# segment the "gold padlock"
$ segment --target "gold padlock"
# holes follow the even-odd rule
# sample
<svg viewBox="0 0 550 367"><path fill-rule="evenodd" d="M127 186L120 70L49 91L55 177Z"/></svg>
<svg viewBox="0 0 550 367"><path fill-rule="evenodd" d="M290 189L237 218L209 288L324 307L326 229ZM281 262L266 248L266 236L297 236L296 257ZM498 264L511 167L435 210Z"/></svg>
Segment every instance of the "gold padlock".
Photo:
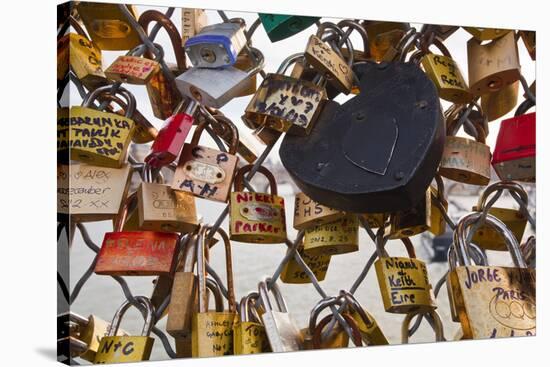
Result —
<svg viewBox="0 0 550 367"><path fill-rule="evenodd" d="M472 35L476 40L481 41L490 41L504 36L511 32L514 33L508 29L486 28L467 27L463 27L466 31Z"/></svg>
<svg viewBox="0 0 550 367"><path fill-rule="evenodd" d="M429 231L435 236L439 236L445 233L447 224L443 211L447 213L448 207L448 203L445 198L443 181L440 175L436 174L434 178L436 181L437 188L430 186L429 190L430 194L430 201L431 205L430 216L431 214Z"/></svg>
<svg viewBox="0 0 550 367"><path fill-rule="evenodd" d="M271 193L245 192L243 180L245 179L244 175L252 169L254 165L247 165L238 170L235 176L234 183L235 192L231 192L230 205L230 239L241 242L250 243L281 243L286 241L287 236L284 203L284 198L277 195L277 187L275 178L269 170L263 166L259 166L257 172L261 173L268 179Z"/></svg>
<svg viewBox="0 0 550 367"><path fill-rule="evenodd" d="M330 255L328 256L343 254L358 251L358 220L355 214L347 214L345 217L336 221L306 229L303 242L304 244L304 252L311 256L322 255Z"/></svg>
<svg viewBox="0 0 550 367"><path fill-rule="evenodd" d="M487 116L488 122L496 120L502 117L514 109L517 104L518 98L518 91L520 82L516 81L494 92L481 95L481 107L483 111Z"/></svg>
<svg viewBox="0 0 550 367"><path fill-rule="evenodd" d="M233 66L238 69L244 71L249 70L255 66L257 62L252 59L251 54L248 53L246 49L243 49L239 54L234 65ZM246 81L246 87L243 87L242 92L238 93L235 97L242 97L252 95L256 93L257 87L257 74L256 73Z"/></svg>
<svg viewBox="0 0 550 367"><path fill-rule="evenodd" d="M490 207L488 213L501 220L512 233L519 243L523 236L527 222L527 218L521 210L508 208ZM500 190L507 190L517 194L527 208L528 202L528 197L526 192L520 184L510 181L499 181L487 187L479 198L477 205L472 208L472 211L481 212L485 210L491 194ZM507 251L508 249L502 236L489 225L482 225L475 233L471 241L484 249L488 250Z"/></svg>
<svg viewBox="0 0 550 367"><path fill-rule="evenodd" d="M311 227L328 223L341 219L346 215L344 212L327 207L314 201L301 191L295 196L294 217L294 223L293 225L296 230L304 230Z"/></svg>
<svg viewBox="0 0 550 367"><path fill-rule="evenodd" d="M327 255L310 255L303 250L303 241L299 246L297 250L303 261L313 273L317 281L320 282L324 280L330 263L331 256ZM305 271L296 260L293 256L285 265L281 273L281 277L280 278L283 283L294 284L300 284L311 283L311 280L308 276Z"/></svg>
<svg viewBox="0 0 550 367"><path fill-rule="evenodd" d="M343 290L340 291L340 296L344 298L348 304L346 311L355 321L360 331L363 342L367 345L388 345L389 343L386 337L374 317L367 310L363 308L354 296L350 292Z"/></svg>
<svg viewBox="0 0 550 367"><path fill-rule="evenodd" d="M337 297L331 297L321 300L311 309L309 320L308 327L300 330L304 343L303 345L305 350L340 348L347 347L349 342L349 336L338 322L337 322L327 335L322 335L326 330L327 322L322 327L320 332L316 334L316 330L319 325L318 320L319 316L323 310L330 306L342 305L342 300ZM333 315L328 315L330 322L332 319Z"/></svg>
<svg viewBox="0 0 550 367"><path fill-rule="evenodd" d="M410 25L407 23L392 22L372 21L364 21L363 25L367 33L369 41L371 58L375 61L379 62L380 61L386 60L387 54L391 53L392 50L395 50L398 43L409 29Z"/></svg>
<svg viewBox="0 0 550 367"><path fill-rule="evenodd" d="M521 75L521 69L516 41L514 32L508 32L507 34L487 44L483 44L474 38L470 39L467 44L468 60L468 66L470 89L474 95L480 95L496 91L520 79Z"/></svg>
<svg viewBox="0 0 550 367"><path fill-rule="evenodd" d="M242 298L239 304L239 318L235 324L233 333L234 337L234 354L238 355L262 353L271 351L265 330L265 326L261 323L261 319L256 309L256 304L260 295L256 292L252 292Z"/></svg>
<svg viewBox="0 0 550 367"><path fill-rule="evenodd" d="M391 239L396 239L415 236L416 235L426 231L431 227L431 220L432 216L431 211L431 190L429 187L423 198L415 205L409 209L391 214L390 217L390 226L386 228L388 237Z"/></svg>
<svg viewBox="0 0 550 367"><path fill-rule="evenodd" d="M132 50L128 55L118 56L112 64L105 70L105 75L110 79L122 83L144 85L148 83L154 75L158 73L160 69L160 64L155 60L133 55L141 48L139 47ZM161 48L157 47L155 55L158 60L162 59L164 54Z"/></svg>
<svg viewBox="0 0 550 367"><path fill-rule="evenodd" d="M408 253L409 257L389 257L381 242L377 241L376 248L379 257L374 264L378 282L382 298L386 312L395 313L409 313L419 311L426 312L437 308L433 291L428 279L428 274L426 264L422 261L417 259L411 242L407 239L402 239Z"/></svg>

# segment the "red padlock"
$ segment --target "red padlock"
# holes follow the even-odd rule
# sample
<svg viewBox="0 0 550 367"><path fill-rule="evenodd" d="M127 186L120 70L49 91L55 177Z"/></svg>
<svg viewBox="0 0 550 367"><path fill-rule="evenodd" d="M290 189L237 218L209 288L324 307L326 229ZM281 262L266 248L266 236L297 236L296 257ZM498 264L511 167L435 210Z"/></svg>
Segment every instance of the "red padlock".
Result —
<svg viewBox="0 0 550 367"><path fill-rule="evenodd" d="M187 107L185 112L181 113L177 113L168 118L158 134L151 148L151 153L145 158L145 162L154 168L158 168L170 164L179 156L187 136L193 124L194 120L193 116L197 106L195 102L191 101Z"/></svg>
<svg viewBox="0 0 550 367"><path fill-rule="evenodd" d="M127 215L129 205L135 197L133 193L126 201L122 211L117 219L114 232L106 232L97 260L94 272L100 275L134 275L153 276L170 275L175 266L179 244L179 235L175 233L144 231L121 231Z"/></svg>
<svg viewBox="0 0 550 367"><path fill-rule="evenodd" d="M510 180L528 182L535 182L536 178L536 112L525 114L525 112L535 104L529 100L525 100L517 109L514 117L502 121L495 146L492 162L493 167L501 180Z"/></svg>

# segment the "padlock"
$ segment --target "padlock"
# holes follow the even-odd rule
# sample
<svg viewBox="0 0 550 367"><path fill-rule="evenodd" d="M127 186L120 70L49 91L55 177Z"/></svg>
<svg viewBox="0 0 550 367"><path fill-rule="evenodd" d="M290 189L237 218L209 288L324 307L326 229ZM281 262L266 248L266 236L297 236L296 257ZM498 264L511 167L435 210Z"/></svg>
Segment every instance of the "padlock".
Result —
<svg viewBox="0 0 550 367"><path fill-rule="evenodd" d="M521 67L519 61L517 45L514 32L508 32L507 34L487 44L483 44L474 38L470 39L467 44L469 82L471 92L475 95L480 95L496 91L520 79L521 75Z"/></svg>
<svg viewBox="0 0 550 367"><path fill-rule="evenodd" d="M149 360L155 339L150 336L154 323L154 313L155 311L148 298L141 296L135 296L135 300L145 308L145 323L142 330L141 336L116 336L123 316L128 309L133 304L129 301L125 301L116 312L110 327L109 334L101 339L93 364L105 364L142 361Z"/></svg>
<svg viewBox="0 0 550 367"><path fill-rule="evenodd" d="M251 55L244 49L237 57L235 64L233 66L238 69L244 71L248 70L254 67L256 63L255 59L251 57ZM246 86L242 88L244 89L235 97L242 97L252 95L256 93L257 87L257 74L255 74L247 80Z"/></svg>
<svg viewBox="0 0 550 367"><path fill-rule="evenodd" d="M245 116L255 127L266 126L272 129L290 134L307 135L313 126L317 117L320 113L326 98L325 88L314 83L283 75L290 65L304 56L300 53L290 56L284 60L275 74L271 73L266 76L246 108Z"/></svg>
<svg viewBox="0 0 550 367"><path fill-rule="evenodd" d="M70 216L75 222L86 222L112 220L117 216L121 209L130 184L132 168L127 164L119 168L111 168L82 164L74 164L70 165L57 165L57 212Z"/></svg>
<svg viewBox="0 0 550 367"><path fill-rule="evenodd" d="M239 141L237 147L237 154L248 163L252 164L255 162L258 156L257 152L255 148L251 143L249 136L245 135L239 134ZM230 144L232 140L232 134L231 130L227 128L232 122L218 110L215 116L215 121L224 120L228 123L226 124L213 123L212 127L215 134L219 136L226 144Z"/></svg>
<svg viewBox="0 0 550 367"><path fill-rule="evenodd" d="M227 283L228 297L228 307L227 311L209 311L206 290L206 237L212 227L203 227L199 234L199 242L197 252L198 296L198 303L199 307L198 312L194 314L192 322L192 357L208 357L226 355L230 355L234 353L233 346L233 332L234 324L237 320L235 295L233 285L233 278L231 254L231 245L228 236L222 229L218 229L217 233L221 235L224 245L226 260Z"/></svg>
<svg viewBox="0 0 550 367"><path fill-rule="evenodd" d="M69 71L70 59L70 35L66 34L57 40L57 80L61 81L65 78Z"/></svg>
<svg viewBox="0 0 550 367"><path fill-rule="evenodd" d="M69 33L70 43L69 49L70 51L70 67L76 76L88 90L92 90L109 83L102 69L102 54L100 49L91 41L87 38L85 33ZM75 23L78 24L75 19L71 16L71 24ZM78 27L74 27L77 31L82 28Z"/></svg>
<svg viewBox="0 0 550 367"><path fill-rule="evenodd" d="M251 47L250 50L256 60L256 64L250 69L246 71L240 70L233 66L215 69L194 67L189 69L176 78L176 84L182 95L192 99L205 106L213 108L221 108L232 99L241 94L247 88L249 80L263 68L264 60L264 56L258 49Z"/></svg>
<svg viewBox="0 0 550 367"><path fill-rule="evenodd" d="M265 328L261 322L260 317L256 309L256 303L259 298L259 294L253 291L241 299L239 309L239 318L234 325L233 337L234 353L236 355L240 355L262 353L270 351L269 344L265 330Z"/></svg>
<svg viewBox="0 0 550 367"><path fill-rule="evenodd" d="M358 251L358 220L355 214L346 214L345 217L336 221L306 229L304 237L304 252L312 256L325 255L330 255L328 256L343 254Z"/></svg>
<svg viewBox="0 0 550 367"><path fill-rule="evenodd" d="M237 56L245 46L247 41L245 33L245 24L240 22L224 22L203 27L197 34L189 38L185 43L185 51L191 62L195 67L204 68L221 68L234 65L237 59Z"/></svg>
<svg viewBox="0 0 550 367"><path fill-rule="evenodd" d="M436 181L436 187L430 186L429 193L430 191L430 224L429 231L435 236L439 236L443 235L446 231L447 223L445 218L445 214L448 209L448 202L445 198L443 181L440 175L436 175L434 178Z"/></svg>
<svg viewBox="0 0 550 367"><path fill-rule="evenodd" d="M410 28L408 23L373 21L364 21L363 25L367 33L370 45L370 54L373 60L377 62L385 60L389 60L386 55L398 46L397 45L401 39Z"/></svg>
<svg viewBox="0 0 550 367"><path fill-rule="evenodd" d="M329 223L341 219L345 218L345 212L329 208L314 201L301 191L300 193L296 194L294 209L294 222L293 227L297 230L304 230L308 228Z"/></svg>
<svg viewBox="0 0 550 367"><path fill-rule="evenodd" d="M453 103L468 103L473 99L473 95L471 94L467 83L463 77L460 68L452 58L449 52L442 42L438 39L434 37L433 45L439 48L443 55L429 53L422 57L421 63L426 73L436 87L440 98Z"/></svg>
<svg viewBox="0 0 550 367"><path fill-rule="evenodd" d="M322 36L328 31L335 31L339 33L344 37L343 31L333 23L326 22L320 25L315 35L311 35L308 41L304 55L306 61L317 71L323 76L339 91L347 95L351 92L353 81L353 73L352 69L353 57L350 57L347 61L341 56L328 44L322 41ZM347 37L348 49L354 49L349 39Z"/></svg>
<svg viewBox="0 0 550 367"><path fill-rule="evenodd" d="M165 73L172 74L174 78L186 70L187 68L185 53L182 44L182 39L177 28L165 14L156 10L146 10L139 18L139 23L143 29L147 32L149 25L153 22L163 27L167 33L170 40L177 64L175 65L167 64L169 70L163 70L162 64L157 72L151 78L146 85L147 92L150 100L154 115L160 119L166 119L173 115L176 108L183 99L176 86L174 79L170 79L166 77ZM150 51L147 51L144 56L151 59L153 56Z"/></svg>
<svg viewBox="0 0 550 367"><path fill-rule="evenodd" d="M327 325L333 320L334 315L327 315L318 323L315 329L312 339L313 345L313 349L325 349L322 344L322 332ZM350 316L346 314L341 315L349 327L352 333L352 341L357 348L363 345L361 335L358 327L354 319ZM338 348L342 347L342 340L337 337L329 345L327 348ZM341 333L336 335L342 335ZM329 342L331 339L329 337Z"/></svg>
<svg viewBox="0 0 550 367"><path fill-rule="evenodd" d="M269 290L267 284L271 283L271 278L267 278L259 283L258 288L259 298L265 312L261 314L262 323L265 327L267 335L272 352L285 352L302 350L303 345L303 340L300 332L292 316L288 311L285 301L276 283L271 284L271 290ZM269 298L270 291L275 297L277 308L274 309Z"/></svg>
<svg viewBox="0 0 550 367"><path fill-rule="evenodd" d="M131 117L135 110L135 97L124 88L120 87L119 92L126 100L127 106L125 117L117 114L100 111L90 107L103 93L110 94L111 85L96 88L83 102L81 106L73 106L70 110L70 124L69 143L71 159L94 165L116 168L120 168L124 163L133 132L135 124Z"/></svg>
<svg viewBox="0 0 550 367"><path fill-rule="evenodd" d="M208 22L206 13L204 9L186 8L181 8L182 28L181 34L182 40L181 46L183 47L188 39L196 35Z"/></svg>
<svg viewBox="0 0 550 367"><path fill-rule="evenodd" d="M447 116L447 135L444 146L444 150L440 165L439 172L440 175L451 180L468 184L484 186L488 184L491 177L491 156L490 147L485 142L485 132L479 124L475 124L477 136L476 140L468 138L454 136L460 127L459 122L463 120L469 121L469 117L462 117L458 119L456 115L462 111L456 109L457 113L452 113Z"/></svg>
<svg viewBox="0 0 550 367"><path fill-rule="evenodd" d="M115 60L105 71L105 75L110 79L116 82L143 85L148 84L152 77L160 71L160 64L157 60L161 60L164 56L163 50L155 44L155 60L149 59L144 57L136 56L142 49L143 46L139 46L131 50L128 55L118 56Z"/></svg>
<svg viewBox="0 0 550 367"><path fill-rule="evenodd" d="M452 35L460 28L459 26L439 25L431 25L434 32L437 37L443 41L444 41Z"/></svg>
<svg viewBox="0 0 550 367"><path fill-rule="evenodd" d="M426 192L425 196L416 204L410 208L405 210L393 213L390 216L390 226L385 228L390 239L397 239L407 237L411 237L422 233L428 230L431 226L431 186Z"/></svg>
<svg viewBox="0 0 550 367"><path fill-rule="evenodd" d="M303 241L297 251L304 262L313 273L317 281L320 282L324 280L330 263L331 256L327 255L311 255L303 251ZM280 278L283 283L292 284L303 284L312 282L304 270L293 256L285 265L281 273L281 277Z"/></svg>
<svg viewBox="0 0 550 367"><path fill-rule="evenodd" d="M496 120L507 114L509 112L517 105L518 97L518 91L520 82L516 81L494 92L481 95L481 102L480 102L482 110L487 115L488 122Z"/></svg>
<svg viewBox="0 0 550 367"><path fill-rule="evenodd" d="M472 35L476 40L481 41L491 41L497 39L506 35L509 33L514 33L508 29L486 28L467 27L463 27L466 31Z"/></svg>
<svg viewBox="0 0 550 367"><path fill-rule="evenodd" d="M279 150L281 161L298 188L315 201L334 209L355 213L389 213L409 208L424 196L440 162L444 141L444 127L439 100L434 85L414 63L379 63L366 62L357 65L354 70L360 78L359 88L364 91L340 106L326 104L318 120L307 137L285 135ZM407 88L396 87L406 82Z"/></svg>
<svg viewBox="0 0 550 367"><path fill-rule="evenodd" d="M527 267L521 253L518 242L510 231L501 221L489 214L485 217L485 223L501 234L505 241L514 262L514 267L492 266L475 266L471 264L467 247L467 230L480 219L482 213L471 213L461 218L457 225L454 234L453 246L458 258L458 266L450 268L450 282L453 299L455 303L465 339L477 339L518 336L528 336L536 334L536 270Z"/></svg>
<svg viewBox="0 0 550 367"><path fill-rule="evenodd" d="M316 330L318 325L318 318L322 311L331 306L340 306L342 302L341 298L333 297L322 299L311 309L308 325L306 328L300 330L303 340L303 350L323 349L340 348L347 347L349 342L349 336L338 321L329 332L326 329L327 324L325 323L319 333L316 334ZM329 321L333 321L335 316L329 313L328 317ZM314 335L317 338L314 340Z"/></svg>
<svg viewBox="0 0 550 367"><path fill-rule="evenodd" d="M534 31L529 31L521 30L520 29L519 34L532 60L535 61L536 59L536 32Z"/></svg>
<svg viewBox="0 0 550 367"><path fill-rule="evenodd" d="M436 310L430 310L425 312L426 314L430 315L434 323L432 327L435 333L435 341L438 342L445 341L443 325L441 318L439 314ZM401 329L401 340L402 344L409 344L409 326L414 317L424 312L416 312L414 313L408 313L405 317Z"/></svg>
<svg viewBox="0 0 550 367"><path fill-rule="evenodd" d="M508 208L494 207L490 207L487 212L503 222L519 243L523 236L527 222L527 217L521 210ZM477 205L471 209L475 212L481 212L486 209L486 205L492 193L503 189L518 195L525 207L528 205L528 197L527 193L520 184L512 181L501 181L488 186L484 191L479 198ZM488 250L507 251L507 246L499 232L489 225L482 225L475 233L471 241L484 249Z"/></svg>
<svg viewBox="0 0 550 367"><path fill-rule="evenodd" d="M344 19L337 23L337 26L343 30L346 28L349 28L344 32L352 34L351 33L353 29L358 32L362 42L362 49L361 51L354 48L353 55L347 47L341 47L341 54L345 59L349 59L352 54L354 62L367 61L370 57L370 45L368 35L366 30L360 23L348 19ZM352 88L352 93L357 94L359 91L358 86L354 85Z"/></svg>
<svg viewBox="0 0 550 367"><path fill-rule="evenodd" d="M163 275L172 274L177 258L179 239L178 233L173 233L146 231L140 231L122 232L122 226L125 221L130 203L136 195L132 194L126 201L115 224L115 231L105 233L104 238L95 266L94 273L101 275Z"/></svg>
<svg viewBox="0 0 550 367"><path fill-rule="evenodd" d="M529 237L525 243L521 244L520 248L522 255L525 260L526 264L531 268L536 268L536 239L533 235Z"/></svg>
<svg viewBox="0 0 550 367"><path fill-rule="evenodd" d="M356 323L357 325L363 341L366 345L388 345L389 343L386 337L374 317L367 310L363 308L354 296L349 292L341 289L340 294L348 303L348 306L345 312L350 315Z"/></svg>
<svg viewBox="0 0 550 367"><path fill-rule="evenodd" d="M82 20L93 42L102 50L129 50L140 44L141 42L138 32L130 23L124 11L116 4L85 2L80 2L76 5L78 13ZM137 18L137 13L134 5L126 5L127 9L134 18Z"/></svg>
<svg viewBox="0 0 550 367"><path fill-rule="evenodd" d="M206 127L208 122L206 121L201 122L195 129L191 142L184 144L174 176L172 186L173 189L191 193L196 196L216 201L227 202L239 158L235 155L239 138L238 130L234 125L225 120L218 121L225 125L232 134L232 140L229 146L228 153L198 145L201 134Z"/></svg>
<svg viewBox="0 0 550 367"><path fill-rule="evenodd" d="M271 42L276 42L290 37L308 28L319 20L320 17L299 16L291 15L274 14L264 13L259 13L258 16Z"/></svg>
<svg viewBox="0 0 550 367"><path fill-rule="evenodd" d="M529 100L525 100L517 109L514 117L502 121L496 141L492 160L491 164L501 180L511 180L529 182L535 182L536 178L536 112L525 113L534 104Z"/></svg>
<svg viewBox="0 0 550 367"><path fill-rule="evenodd" d="M358 214L359 217L366 221L366 224L372 229L378 228L384 226L389 218L390 218L390 213L367 213L365 214Z"/></svg>
<svg viewBox="0 0 550 367"><path fill-rule="evenodd" d="M378 240L376 246L378 258L374 264L378 282L384 306L386 312L395 313L427 312L437 308L431 284L429 282L426 264L422 261L416 258L413 246L410 241L403 241L408 253L408 257L389 257L382 244Z"/></svg>
<svg viewBox="0 0 550 367"><path fill-rule="evenodd" d="M259 126L254 128L252 134L259 142L267 146L270 145L274 145L277 140L279 139L283 132L277 131L272 129L267 126ZM243 121L247 120L244 114L242 117ZM253 124L249 126L254 126Z"/></svg>
<svg viewBox="0 0 550 367"><path fill-rule="evenodd" d="M172 232L189 233L194 231L198 225L197 215L194 196L190 193L174 190L169 185L154 183L150 177L140 184L137 194L139 219L139 226L141 230L164 232ZM147 172L149 167L146 163L142 171Z"/></svg>
<svg viewBox="0 0 550 367"><path fill-rule="evenodd" d="M284 198L277 195L277 186L275 178L271 172L263 166L259 166L257 172L262 174L268 179L271 193L245 192L243 180L245 179L245 174L249 172L253 167L253 165L245 165L235 174L234 185L235 192L231 192L230 199L230 218L229 231L231 240L247 243L282 243L286 241L287 237L285 215Z"/></svg>

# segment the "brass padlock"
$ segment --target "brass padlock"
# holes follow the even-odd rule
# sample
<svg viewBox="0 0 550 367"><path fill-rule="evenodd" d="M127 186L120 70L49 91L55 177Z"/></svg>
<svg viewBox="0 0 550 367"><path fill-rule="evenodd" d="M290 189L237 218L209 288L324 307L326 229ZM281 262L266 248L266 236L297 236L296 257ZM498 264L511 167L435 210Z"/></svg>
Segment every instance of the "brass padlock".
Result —
<svg viewBox="0 0 550 367"><path fill-rule="evenodd" d="M85 2L80 2L76 5L78 13L82 20L93 42L102 50L129 50L140 44L141 42L138 32L130 23L125 12L116 4ZM137 18L137 13L134 5L125 5L132 17Z"/></svg>
<svg viewBox="0 0 550 367"><path fill-rule="evenodd" d="M459 120L457 117L461 111L460 109L454 109L451 107L452 112L447 115L447 136L445 142L443 154L440 164L439 173L442 176L455 181L476 185L484 186L488 184L491 176L491 156L490 147L485 144L485 132L479 124L475 124L475 126L477 136L475 140L467 138L454 136L460 127L459 122L465 119L468 123L470 118L462 116Z"/></svg>
<svg viewBox="0 0 550 367"><path fill-rule="evenodd" d="M181 34L182 41L181 46L183 47L188 39L196 35L208 22L206 13L204 9L185 8L181 8L182 29Z"/></svg>
<svg viewBox="0 0 550 367"><path fill-rule="evenodd" d="M508 32L507 34L487 44L483 44L474 38L470 39L467 44L468 58L468 66L470 89L474 95L480 95L496 91L520 79L521 75L521 67L519 61L517 45L514 32Z"/></svg>
<svg viewBox="0 0 550 367"><path fill-rule="evenodd" d="M354 296L350 292L343 290L340 291L340 296L344 298L348 304L346 311L353 319L356 323L359 329L363 342L367 345L388 345L389 343L386 337L374 317L367 310L363 308Z"/></svg>
<svg viewBox="0 0 550 367"><path fill-rule="evenodd" d="M514 109L517 104L518 98L518 91L520 82L516 81L494 92L481 95L481 105L482 111L486 114L488 122L496 120L502 117Z"/></svg>
<svg viewBox="0 0 550 367"><path fill-rule="evenodd" d="M424 197L415 205L409 209L390 214L390 226L385 228L390 239L396 239L415 236L416 235L424 232L431 227L431 211L432 207L431 202L431 190L429 187Z"/></svg>
<svg viewBox="0 0 550 367"><path fill-rule="evenodd" d="M489 225L504 238L515 267L491 266L473 266L468 256L467 243L468 229L480 220L481 213L470 213L462 218L458 223L454 233L455 237L451 248L457 252L458 266L450 268L450 287L465 339L478 339L519 336L530 336L536 334L536 270L527 267L520 250L518 242L509 230L501 221L489 214L485 219L485 224Z"/></svg>
<svg viewBox="0 0 550 367"><path fill-rule="evenodd" d="M265 330L265 326L261 322L260 317L256 309L259 296L258 292L252 292L241 299L239 307L239 319L234 325L234 329L233 333L234 339L234 354L238 355L262 353L270 351L269 344Z"/></svg>
<svg viewBox="0 0 550 367"><path fill-rule="evenodd" d="M320 282L324 280L330 263L331 255L311 255L303 251L303 241L297 251L304 262L313 273L317 281ZM285 265L281 273L281 277L280 278L283 283L294 284L298 284L311 283L311 280L308 276L305 271L296 260L293 256Z"/></svg>
<svg viewBox="0 0 550 367"><path fill-rule="evenodd" d="M71 159L95 165L107 167L120 168L124 163L133 132L135 123L131 118L135 109L135 97L128 91L120 86L119 91L126 100L128 106L125 116L101 111L91 108L92 103L104 93L110 93L111 85L96 88L83 102L81 106L72 106L70 112L70 125L69 142Z"/></svg>
<svg viewBox="0 0 550 367"><path fill-rule="evenodd" d="M212 229L209 227L202 227L199 233L199 240L197 252L198 296L198 312L194 314L192 322L192 357L207 357L233 354L233 332L234 324L237 319L235 295L233 285L233 277L231 253L231 245L227 234L221 229L216 230L223 239L226 258L227 285L228 295L228 311L214 312L208 310L208 303L206 289L207 285L206 278L206 237Z"/></svg>
<svg viewBox="0 0 550 367"><path fill-rule="evenodd" d="M434 178L436 181L436 187L432 186L429 187L431 208L430 213L430 225L429 230L434 236L438 236L443 235L446 231L447 222L445 218L445 214L448 209L448 203L445 198L443 181L440 175L438 173Z"/></svg>
<svg viewBox="0 0 550 367"><path fill-rule="evenodd" d="M160 69L160 64L157 60L161 60L165 56L162 48L155 45L155 53L156 60L150 59L144 57L136 56L137 53L141 52L143 46L139 46L130 51L128 55L118 56L112 64L105 70L105 75L110 79L122 83L144 85L148 83L154 75L158 73Z"/></svg>
<svg viewBox="0 0 550 367"><path fill-rule="evenodd" d="M472 35L476 40L481 41L491 41L504 36L511 32L514 33L508 29L486 28L467 27L463 27L466 31Z"/></svg>
<svg viewBox="0 0 550 367"><path fill-rule="evenodd" d="M216 201L227 202L232 184L237 164L239 159L236 155L237 147L239 136L237 128L231 123L225 120L218 120L218 122L226 126L227 129L232 132L232 140L228 152L224 152L206 147L198 145L201 134L207 125L207 121L201 122L195 129L191 142L184 144L174 176L172 186L173 189L191 193L196 196Z"/></svg>
<svg viewBox="0 0 550 367"><path fill-rule="evenodd" d="M527 222L527 217L521 210L509 208L491 207L487 212L503 222L506 226L513 234L517 242L521 242ZM492 193L502 190L507 190L511 193L517 194L526 208L528 204L528 197L527 193L520 184L512 181L499 181L487 187L479 198L477 205L472 208L472 211L479 212L485 211L487 202ZM488 225L482 225L475 233L471 241L484 249L488 250L507 251L506 243L498 231Z"/></svg>
<svg viewBox="0 0 550 367"><path fill-rule="evenodd" d="M174 190L169 185L153 183L151 179L149 166L146 163L142 171L146 174L143 175L144 181L140 184L137 195L138 199L139 227L143 230L166 232L171 232L190 233L197 229L198 223L194 196L190 193ZM149 175L149 179L145 178Z"/></svg>
<svg viewBox="0 0 550 367"><path fill-rule="evenodd" d="M128 309L132 305L129 300L124 302L117 311L111 323L111 327L108 335L102 338L100 343L93 363L98 364L132 362L149 360L154 342L154 338L150 337L151 332L154 325L154 310L148 298L141 296L135 296L135 300L141 304L145 309L145 322L141 336L117 336L118 329L123 316Z"/></svg>
<svg viewBox="0 0 550 367"><path fill-rule="evenodd" d="M238 56L233 66L238 69L244 71L248 70L254 67L256 61L252 57L246 50L242 50ZM248 80L245 86L241 92L236 95L236 97L242 97L252 95L256 92L257 88L257 74L255 74L250 78Z"/></svg>
<svg viewBox="0 0 550 367"><path fill-rule="evenodd" d="M355 214L348 214L344 218L336 221L306 229L304 237L304 252L311 256L327 255L331 256L358 251L358 220Z"/></svg>
<svg viewBox="0 0 550 367"><path fill-rule="evenodd" d="M314 201L301 191L300 193L296 194L294 209L294 223L293 225L296 230L304 230L311 227L328 223L341 219L346 215L345 212L329 208Z"/></svg>
<svg viewBox="0 0 550 367"><path fill-rule="evenodd" d="M284 198L277 195L277 187L275 178L271 172L263 166L259 166L257 172L262 174L268 179L271 193L245 192L243 180L245 179L245 175L253 168L253 164L244 166L235 174L234 185L235 192L231 192L230 203L230 239L241 242L250 243L280 243L285 242L287 238L284 202Z"/></svg>
<svg viewBox="0 0 550 367"><path fill-rule="evenodd" d="M435 333L435 342L445 341L443 325L441 318L439 314L436 310L430 310L425 312L430 316L434 322L433 329ZM423 312L416 312L414 313L408 313L405 317L401 329L401 340L402 344L409 344L409 326L414 317L422 313Z"/></svg>
<svg viewBox="0 0 550 367"><path fill-rule="evenodd" d="M386 312L395 313L409 313L418 311L427 312L437 308L432 288L429 282L426 264L422 261L416 258L414 250L410 241L403 241L408 253L409 257L389 257L381 243L377 241L376 248L379 257L374 264L382 298Z"/></svg>
<svg viewBox="0 0 550 367"><path fill-rule="evenodd" d="M336 323L329 333L326 329L327 324L325 323L321 328L320 332L316 333L318 326L319 326L318 321L319 316L327 307L334 306L338 306L342 304L342 300L337 297L330 297L325 299L321 299L311 310L309 318L308 326L300 331L304 341L304 345L303 349L308 350L319 349L343 348L348 346L349 340L349 336L339 323ZM328 316L329 321L334 320L334 315L330 314ZM327 335L322 335L324 331Z"/></svg>
<svg viewBox="0 0 550 367"><path fill-rule="evenodd" d="M274 130L267 126L262 126L254 127L254 124L245 122L246 125L254 128L252 135L261 143L265 145L274 145L277 140L279 139L282 134L282 132ZM241 117L243 121L248 121L244 115Z"/></svg>
<svg viewBox="0 0 550 367"><path fill-rule="evenodd" d="M370 53L373 60L378 62L380 61L387 60L388 55L396 48L398 43L409 29L410 25L407 23L389 22L377 21L366 21L362 23L366 31L368 36L370 47Z"/></svg>

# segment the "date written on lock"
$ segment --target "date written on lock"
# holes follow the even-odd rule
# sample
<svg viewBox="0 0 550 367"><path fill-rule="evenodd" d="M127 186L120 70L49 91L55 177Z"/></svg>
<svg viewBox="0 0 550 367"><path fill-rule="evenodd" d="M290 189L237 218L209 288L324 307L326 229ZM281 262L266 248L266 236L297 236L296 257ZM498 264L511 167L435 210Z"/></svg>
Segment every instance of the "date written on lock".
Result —
<svg viewBox="0 0 550 367"><path fill-rule="evenodd" d="M134 56L119 56L105 71L105 75L110 79L121 82L133 84L147 84L154 74L158 72L160 67L158 62L146 58Z"/></svg>

